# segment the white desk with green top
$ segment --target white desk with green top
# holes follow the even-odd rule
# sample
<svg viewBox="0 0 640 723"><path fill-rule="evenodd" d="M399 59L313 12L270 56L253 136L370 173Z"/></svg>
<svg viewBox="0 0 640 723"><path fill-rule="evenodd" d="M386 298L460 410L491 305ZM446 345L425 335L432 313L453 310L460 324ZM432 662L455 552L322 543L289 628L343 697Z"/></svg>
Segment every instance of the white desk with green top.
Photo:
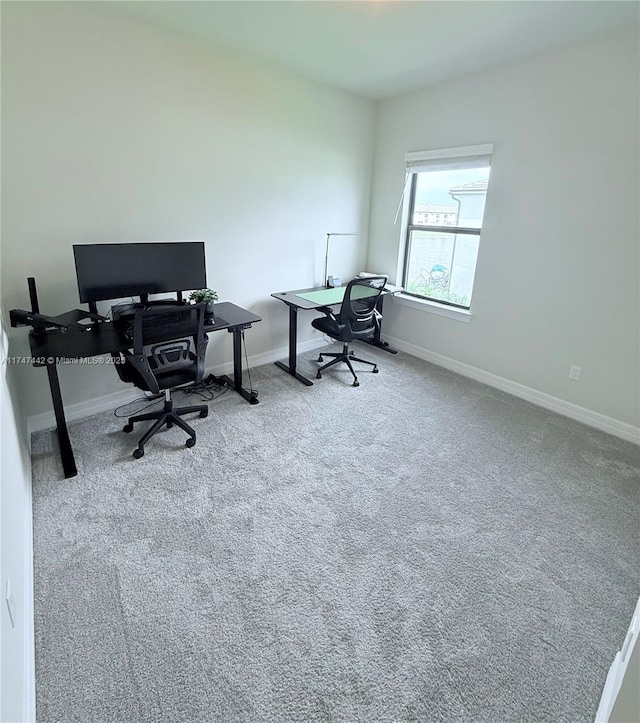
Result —
<svg viewBox="0 0 640 723"><path fill-rule="evenodd" d="M312 311L323 307L341 304L347 286L341 286L333 288L315 287L290 291L272 293L271 296L284 302L289 307L289 347L288 364L276 360L276 365L307 386L312 386L313 382L298 372L296 368L297 364L297 313L299 309ZM366 342L391 353L397 353L397 351L389 347L388 343L381 339L381 324L379 324L374 336ZM401 287L392 286L387 284L380 298L380 306L385 295L392 295L401 291Z"/></svg>

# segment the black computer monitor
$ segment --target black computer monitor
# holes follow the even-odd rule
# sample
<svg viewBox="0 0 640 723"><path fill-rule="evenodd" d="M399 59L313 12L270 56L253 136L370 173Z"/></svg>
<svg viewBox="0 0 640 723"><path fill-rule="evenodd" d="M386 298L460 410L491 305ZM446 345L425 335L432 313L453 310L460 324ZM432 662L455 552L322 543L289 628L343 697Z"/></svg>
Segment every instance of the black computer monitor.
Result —
<svg viewBox="0 0 640 723"><path fill-rule="evenodd" d="M94 303L101 300L118 299L130 296L145 296L152 294L207 288L204 242L162 242L158 243L126 243L74 245L73 247L80 301L86 303Z"/></svg>

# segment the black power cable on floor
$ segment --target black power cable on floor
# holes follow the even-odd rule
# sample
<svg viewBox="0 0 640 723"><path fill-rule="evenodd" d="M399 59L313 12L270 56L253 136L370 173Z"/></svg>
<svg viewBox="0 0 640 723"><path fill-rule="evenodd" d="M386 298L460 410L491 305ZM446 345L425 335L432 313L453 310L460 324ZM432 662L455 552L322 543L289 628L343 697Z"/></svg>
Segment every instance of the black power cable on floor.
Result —
<svg viewBox="0 0 640 723"><path fill-rule="evenodd" d="M212 380L202 381L186 387L178 387L173 390L174 395L179 392L185 395L197 395L202 401L212 401L226 393L228 391L228 387ZM118 418L128 418L139 414L155 406L157 402L164 399L164 393L142 397L120 406L114 410L114 416ZM149 402L132 410L127 410L131 405L144 403L142 402Z"/></svg>
<svg viewBox="0 0 640 723"><path fill-rule="evenodd" d="M150 396L144 396L127 403L116 408L113 413L116 418L128 418L132 416L135 416L155 406L157 401L161 401L164 397L163 393ZM141 403L144 401L149 402L140 407L138 407L130 411L126 411L125 413L121 413L121 411L126 409L132 405Z"/></svg>
<svg viewBox="0 0 640 723"><path fill-rule="evenodd" d="M187 387L177 388L174 392L181 392L186 395L196 395L203 401L212 401L225 394L228 390L227 386L216 381L209 376L207 379Z"/></svg>
<svg viewBox="0 0 640 723"><path fill-rule="evenodd" d="M249 393L257 399L258 395L258 390L253 388L251 376L251 370L249 364L246 344L245 337L244 328L241 332L242 343L244 351L245 361L247 374L249 381Z"/></svg>

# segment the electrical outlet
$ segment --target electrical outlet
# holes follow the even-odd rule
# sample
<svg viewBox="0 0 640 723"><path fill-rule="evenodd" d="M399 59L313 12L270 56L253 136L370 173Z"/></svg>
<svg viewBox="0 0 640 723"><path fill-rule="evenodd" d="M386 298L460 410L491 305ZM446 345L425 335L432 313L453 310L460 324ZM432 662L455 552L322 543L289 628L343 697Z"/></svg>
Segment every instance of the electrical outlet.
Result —
<svg viewBox="0 0 640 723"><path fill-rule="evenodd" d="M570 368L569 377L571 380L578 381L580 380L581 372L581 367L576 365L572 365Z"/></svg>
<svg viewBox="0 0 640 723"><path fill-rule="evenodd" d="M12 590L11 589L9 580L7 580L5 590L5 597L10 619L11 624L15 629L16 613L16 605Z"/></svg>

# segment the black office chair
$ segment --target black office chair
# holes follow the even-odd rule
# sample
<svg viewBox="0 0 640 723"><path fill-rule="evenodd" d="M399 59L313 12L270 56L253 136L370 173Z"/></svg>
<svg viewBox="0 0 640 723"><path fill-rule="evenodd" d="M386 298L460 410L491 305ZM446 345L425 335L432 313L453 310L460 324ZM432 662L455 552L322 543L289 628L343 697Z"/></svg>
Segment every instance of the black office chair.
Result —
<svg viewBox="0 0 640 723"><path fill-rule="evenodd" d="M359 386L358 378L350 361L356 361L373 366L372 372L377 374L378 370L375 363L357 357L348 348L349 343L356 339L366 339L374 336L381 316L377 309L378 302L386 282L386 277L355 278L348 282L339 314L335 315L330 307L320 307L325 316L312 320L312 326L323 333L343 343L343 351L339 353L321 352L317 362L322 362L324 356L334 357L331 361L318 369L316 377L320 379L324 370L340 362L346 363L354 378L353 386Z"/></svg>
<svg viewBox="0 0 640 723"><path fill-rule="evenodd" d="M203 379L206 348L208 339L204 329L205 303L191 305L171 305L136 309L133 318L121 331L133 342L130 350L113 354L116 359L116 368L121 379L145 391L157 394L164 389L165 397L163 409L131 417L123 428L123 432L132 432L134 423L155 420L139 441L132 455L137 458L144 456L144 444L165 425L170 429L174 424L184 430L189 436L185 446L192 447L196 444L196 432L180 417L192 413L199 413L200 418L208 415L208 405L198 405L173 409L171 389L188 383L199 382Z"/></svg>

